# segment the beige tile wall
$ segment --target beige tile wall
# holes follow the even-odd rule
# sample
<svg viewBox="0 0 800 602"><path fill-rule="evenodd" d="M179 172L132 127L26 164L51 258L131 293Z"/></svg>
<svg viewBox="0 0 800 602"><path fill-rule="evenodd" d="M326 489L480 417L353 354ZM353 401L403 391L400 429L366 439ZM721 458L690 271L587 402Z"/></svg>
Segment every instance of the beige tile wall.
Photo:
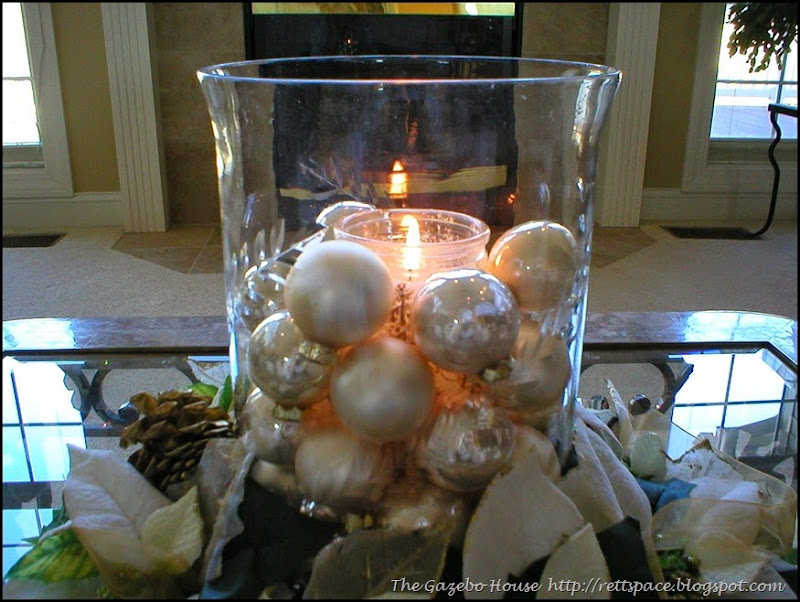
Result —
<svg viewBox="0 0 800 602"><path fill-rule="evenodd" d="M527 57L568 60L603 64L605 58L607 39L609 3L574 3L564 2L562 3L525 3L523 14L523 27L522 56Z"/></svg>
<svg viewBox="0 0 800 602"><path fill-rule="evenodd" d="M215 224L219 222L219 206L213 140L207 109L195 72L198 67L245 59L242 3L154 3L155 52L157 57L159 93L171 224ZM526 3L523 12L523 56L572 60L602 63L605 55L608 20L608 3Z"/></svg>
<svg viewBox="0 0 800 602"><path fill-rule="evenodd" d="M219 222L219 208L213 136L206 104L196 74L198 68L214 64L245 59L242 3L154 3L154 22L162 132L167 176L167 190L170 208L170 220L172 224L215 224Z"/></svg>

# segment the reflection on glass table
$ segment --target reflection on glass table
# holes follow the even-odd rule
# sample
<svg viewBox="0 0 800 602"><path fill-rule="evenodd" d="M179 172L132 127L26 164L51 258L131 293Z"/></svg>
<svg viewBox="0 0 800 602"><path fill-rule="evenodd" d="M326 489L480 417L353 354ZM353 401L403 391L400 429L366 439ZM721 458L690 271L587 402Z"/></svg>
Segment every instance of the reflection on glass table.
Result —
<svg viewBox="0 0 800 602"><path fill-rule="evenodd" d="M675 426L696 438L707 439L719 450L743 462L779 478L789 478L796 490L797 484L796 460L797 448L797 374L793 367L767 348L752 347L737 349L718 348L667 353L644 350L585 352L579 395L583 399L609 395L609 383L616 388L625 402L641 394L670 419ZM670 457L677 458L686 448L685 438L676 430L675 439L670 441L666 451Z"/></svg>

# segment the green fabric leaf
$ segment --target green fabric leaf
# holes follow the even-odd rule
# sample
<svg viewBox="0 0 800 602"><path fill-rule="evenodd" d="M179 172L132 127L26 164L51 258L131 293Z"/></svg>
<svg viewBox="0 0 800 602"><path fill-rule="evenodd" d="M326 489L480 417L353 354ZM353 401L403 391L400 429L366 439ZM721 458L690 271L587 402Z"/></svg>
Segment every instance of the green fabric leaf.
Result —
<svg viewBox="0 0 800 602"><path fill-rule="evenodd" d="M438 580L444 567L446 553L453 525L447 522L422 531L412 531L397 529L368 529L356 531L331 543L321 550L315 560L309 583L303 595L304 599L347 598L355 599L370 598L395 592L392 585L402 578L411 583L422 583Z"/></svg>
<svg viewBox="0 0 800 602"><path fill-rule="evenodd" d="M16 562L7 574L7 579L33 579L48 582L54 582L84 579L98 575L97 569L75 534L71 529L66 529L51 536L39 540L35 546Z"/></svg>
<svg viewBox="0 0 800 602"><path fill-rule="evenodd" d="M223 410L228 411L230 407L233 397L232 379L230 375L228 375L225 380L222 387L222 392L220 396L218 404Z"/></svg>
<svg viewBox="0 0 800 602"><path fill-rule="evenodd" d="M207 396L213 399L216 395L219 388L213 385L205 383L200 382L196 383L193 383L190 388L191 392L198 395L202 395Z"/></svg>

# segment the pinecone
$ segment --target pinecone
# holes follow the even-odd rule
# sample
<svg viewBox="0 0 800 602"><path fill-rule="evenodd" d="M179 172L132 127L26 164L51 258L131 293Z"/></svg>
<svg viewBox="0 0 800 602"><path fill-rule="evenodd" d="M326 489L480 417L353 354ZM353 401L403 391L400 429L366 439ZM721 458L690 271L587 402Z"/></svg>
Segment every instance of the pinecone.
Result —
<svg viewBox="0 0 800 602"><path fill-rule="evenodd" d="M226 411L218 407L211 407L212 397L191 392L172 390L159 394L158 398L145 392L133 396L130 401L140 414L140 418L125 428L121 434L120 445L124 450L131 444L141 443L142 447L131 455L128 460L150 482L161 491L165 492L169 484L185 481L195 470L208 440L213 437L235 437L235 428Z"/></svg>

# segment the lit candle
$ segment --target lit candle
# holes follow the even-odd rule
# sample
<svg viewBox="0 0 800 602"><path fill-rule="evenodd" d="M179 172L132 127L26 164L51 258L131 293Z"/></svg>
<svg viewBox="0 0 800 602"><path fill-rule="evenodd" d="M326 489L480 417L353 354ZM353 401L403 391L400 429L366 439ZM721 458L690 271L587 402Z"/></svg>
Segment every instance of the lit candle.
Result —
<svg viewBox="0 0 800 602"><path fill-rule="evenodd" d="M407 340L410 306L416 293L430 276L437 273L468 267L481 267L487 256L486 245L490 235L489 227L483 221L462 213L433 209L397 209L366 211L347 216L333 226L336 239L348 240L362 244L376 253L386 264L395 287L395 303L392 311L390 333Z"/></svg>
<svg viewBox="0 0 800 602"><path fill-rule="evenodd" d="M401 209L364 211L345 217L334 226L335 238L356 242L370 248L384 260L394 281L399 282L413 281L420 283L435 273L466 267L475 267L484 261L487 255L486 246L490 233L489 228L483 221L462 213L433 209Z"/></svg>
<svg viewBox="0 0 800 602"><path fill-rule="evenodd" d="M403 267L408 271L407 280L413 280L415 272L420 269L421 259L421 250L420 246L421 238L420 234L419 223L416 218L411 215L404 215L401 220L401 226L406 227L407 229L405 245L403 249Z"/></svg>

